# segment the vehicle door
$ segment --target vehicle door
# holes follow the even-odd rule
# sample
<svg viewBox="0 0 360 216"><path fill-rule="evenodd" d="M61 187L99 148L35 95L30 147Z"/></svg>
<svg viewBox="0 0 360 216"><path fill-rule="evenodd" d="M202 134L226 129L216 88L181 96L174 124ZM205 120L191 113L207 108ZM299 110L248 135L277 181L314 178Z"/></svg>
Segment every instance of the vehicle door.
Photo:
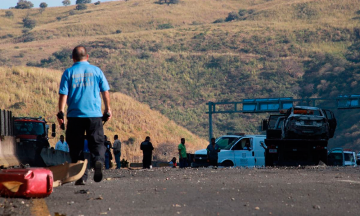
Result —
<svg viewBox="0 0 360 216"><path fill-rule="evenodd" d="M337 122L335 116L333 112L329 110L323 110L325 115L326 115L327 118L329 123L329 138L333 138L337 125Z"/></svg>
<svg viewBox="0 0 360 216"><path fill-rule="evenodd" d="M234 162L235 162L234 166L251 167L255 166L255 163L253 155L252 157L253 147L253 139L251 138L242 138L237 144L233 146L232 150L234 155ZM246 142L250 142L251 150L245 150L244 147Z"/></svg>

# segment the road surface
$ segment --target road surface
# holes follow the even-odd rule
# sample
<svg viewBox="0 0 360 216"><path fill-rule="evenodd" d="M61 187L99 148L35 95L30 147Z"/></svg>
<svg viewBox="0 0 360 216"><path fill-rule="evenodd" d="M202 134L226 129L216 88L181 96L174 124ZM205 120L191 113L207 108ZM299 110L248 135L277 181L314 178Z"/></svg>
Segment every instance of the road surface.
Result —
<svg viewBox="0 0 360 216"><path fill-rule="evenodd" d="M68 216L93 215L245 215L360 215L360 168L354 167L320 167L266 168L259 169L231 168L206 168L192 169L156 168L149 170L130 170L126 169L105 171L105 180L99 183L89 180L85 186L76 186L71 183L55 188L52 194L44 199L28 199L0 198L0 215L64 215Z"/></svg>

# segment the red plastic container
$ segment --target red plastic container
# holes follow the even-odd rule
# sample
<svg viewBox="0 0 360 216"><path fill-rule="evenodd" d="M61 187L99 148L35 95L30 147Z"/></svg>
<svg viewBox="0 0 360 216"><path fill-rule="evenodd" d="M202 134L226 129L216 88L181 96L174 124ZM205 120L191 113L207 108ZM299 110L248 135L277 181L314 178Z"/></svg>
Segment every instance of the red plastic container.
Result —
<svg viewBox="0 0 360 216"><path fill-rule="evenodd" d="M0 194L3 196L14 197L37 198L41 198L49 196L53 190L53 176L52 172L48 169L42 168L30 168L26 169L8 169L0 170Z"/></svg>

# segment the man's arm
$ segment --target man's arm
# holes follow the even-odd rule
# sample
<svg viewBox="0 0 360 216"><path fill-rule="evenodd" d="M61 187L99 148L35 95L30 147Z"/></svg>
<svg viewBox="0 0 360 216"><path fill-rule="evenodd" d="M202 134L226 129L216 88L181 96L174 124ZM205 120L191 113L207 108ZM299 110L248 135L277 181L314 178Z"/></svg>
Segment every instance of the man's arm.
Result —
<svg viewBox="0 0 360 216"><path fill-rule="evenodd" d="M181 151L182 150L178 149L179 151L179 156L181 160L182 158Z"/></svg>
<svg viewBox="0 0 360 216"><path fill-rule="evenodd" d="M67 95L59 94L58 108L58 112L63 112L64 114L65 107L67 100ZM57 118L60 125L61 125L65 122L63 121L65 120Z"/></svg>
<svg viewBox="0 0 360 216"><path fill-rule="evenodd" d="M109 91L103 91L105 92L101 92L103 100L105 107L104 113L108 113L109 115L108 119L106 120L110 120L112 116L110 105L110 96Z"/></svg>

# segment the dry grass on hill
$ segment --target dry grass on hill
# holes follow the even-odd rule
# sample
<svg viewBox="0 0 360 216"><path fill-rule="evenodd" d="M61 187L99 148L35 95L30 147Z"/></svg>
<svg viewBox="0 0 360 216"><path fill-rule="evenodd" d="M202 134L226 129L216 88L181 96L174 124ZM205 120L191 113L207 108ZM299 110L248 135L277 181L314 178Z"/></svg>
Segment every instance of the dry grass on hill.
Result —
<svg viewBox="0 0 360 216"><path fill-rule="evenodd" d="M113 118L105 124L105 134L109 136L113 143L113 136L117 133L123 143L122 158L130 160L140 161L140 153L139 146L146 136L151 136L155 148L157 148L156 154L158 158L169 160L173 157L177 155L176 150L181 137L185 137L188 143L188 151L193 152L198 149L205 147L207 141L202 139L176 124L156 111L152 110L146 105L140 103L131 98L120 93L111 93L111 104L113 112ZM60 71L45 69L25 67L16 67L10 68L2 67L0 70L0 84L2 87L0 91L0 109L12 110L14 116L32 116L30 117L43 116L50 122L55 122L56 118L58 94L57 93L61 75ZM50 141L53 146L58 139L59 135L64 132L57 128L57 138ZM167 151L166 157L162 154Z"/></svg>
<svg viewBox="0 0 360 216"><path fill-rule="evenodd" d="M341 28L352 29L359 26L359 16L357 12L360 8L358 0L345 0L341 1L335 0L275 0L271 1L259 0L245 0L241 1L233 0L181 0L179 4L173 5L164 5L156 4L154 0L136 0L132 1L119 1L103 3L97 6L88 3L88 9L83 11L75 11L74 15L68 14L74 10L75 6L47 8L42 14L38 9L22 10L11 10L14 14L14 18L8 18L4 16L6 10L0 10L0 41L2 45L0 53L4 58L10 58L15 65L22 65L31 60L39 60L46 57L55 51L65 47L71 47L82 42L100 39L105 35L107 40L112 38L123 41L130 41L134 38L151 41L164 41L175 38L188 41L196 34L213 30L220 30L227 34L236 31L240 31L249 36L259 34L268 34L273 37L273 31L285 31L289 33L296 30L310 30L332 28ZM246 20L241 21L213 24L216 19L224 18L232 11L236 12L240 9L253 10L252 14L246 16ZM22 19L27 16L37 21L37 26L28 32L36 41L24 43L15 42L29 36L22 33ZM170 23L175 29L158 30L159 25ZM322 44L314 44L314 47L329 48ZM117 30L122 30L121 34L115 34ZM336 46L329 49L340 49ZM23 51L23 57L18 56ZM312 48L313 44L308 48Z"/></svg>

